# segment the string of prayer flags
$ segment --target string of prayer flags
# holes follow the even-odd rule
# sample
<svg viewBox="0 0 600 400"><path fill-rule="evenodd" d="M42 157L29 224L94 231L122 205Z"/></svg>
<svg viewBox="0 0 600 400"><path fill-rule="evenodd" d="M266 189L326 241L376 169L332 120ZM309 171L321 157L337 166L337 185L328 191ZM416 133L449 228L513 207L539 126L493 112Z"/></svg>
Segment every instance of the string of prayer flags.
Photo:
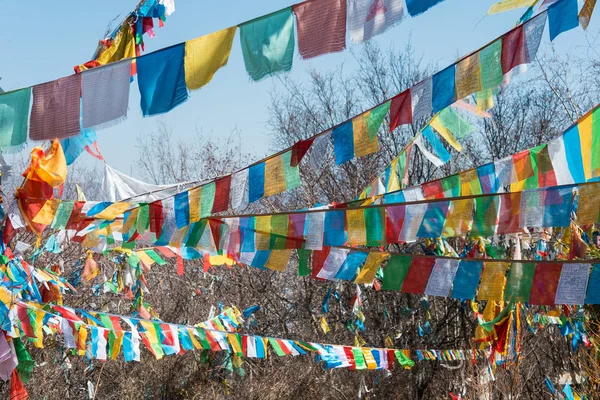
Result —
<svg viewBox="0 0 600 400"><path fill-rule="evenodd" d="M369 40L374 36L378 35L384 32L389 28L400 22L404 17L404 2L401 0L350 0L348 3L348 28L351 40L356 43L358 43Z"/></svg>
<svg viewBox="0 0 600 400"><path fill-rule="evenodd" d="M85 71L81 74L82 126L85 130L91 128L99 129L111 126L126 119L129 101L131 60L123 60L104 67Z"/></svg>
<svg viewBox="0 0 600 400"><path fill-rule="evenodd" d="M298 50L302 57L306 59L329 53L339 52L344 50L346 46L346 0L334 0L325 2L318 0L308 0L291 7L296 18L298 41Z"/></svg>
<svg viewBox="0 0 600 400"><path fill-rule="evenodd" d="M188 90L194 90L198 89L209 83L212 79L217 70L225 66L228 61L237 27L232 27L191 40L185 42L185 55L184 60L185 80Z"/></svg>
<svg viewBox="0 0 600 400"><path fill-rule="evenodd" d="M294 22L291 7L264 16L240 25L240 39L245 66L251 79L257 81L263 78L283 71L287 72L291 70L295 43L293 30Z"/></svg>
<svg viewBox="0 0 600 400"><path fill-rule="evenodd" d="M579 25L577 0L559 0L548 7L548 14L550 38L551 42L560 34L564 32L575 28Z"/></svg>
<svg viewBox="0 0 600 400"><path fill-rule="evenodd" d="M33 99L29 123L29 136L31 140L39 141L50 140L57 138L61 139L76 135L80 132L80 109L81 75L72 75L70 76L34 86L32 91Z"/></svg>
<svg viewBox="0 0 600 400"><path fill-rule="evenodd" d="M138 78L138 85L141 96L141 108L144 116L150 116L165 113L186 101L188 97L188 93L186 84L184 62L185 50L186 44L183 43L151 53L147 54L143 57L136 59Z"/></svg>

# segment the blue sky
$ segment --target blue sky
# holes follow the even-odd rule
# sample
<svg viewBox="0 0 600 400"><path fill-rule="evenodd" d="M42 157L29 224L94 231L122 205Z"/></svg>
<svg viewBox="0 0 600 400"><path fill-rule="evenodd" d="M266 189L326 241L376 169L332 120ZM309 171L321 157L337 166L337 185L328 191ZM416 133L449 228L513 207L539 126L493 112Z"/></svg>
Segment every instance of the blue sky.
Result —
<svg viewBox="0 0 600 400"><path fill-rule="evenodd" d="M141 116L137 83L132 85L128 120L120 124L98 132L99 146L109 164L118 170L138 176L136 170L137 150L135 146L138 136L155 131L158 118L163 118L173 130L175 139L192 140L196 138L196 129L201 129L206 135L217 139L226 136L236 127L241 131L243 146L258 159L268 154L271 147L267 123L270 91L277 86L277 79L266 79L257 83L250 81L245 71L238 37L236 36L228 65L219 71L209 85L192 93L187 102L164 116L145 118ZM21 88L71 74L74 66L90 59L109 22L120 15L119 21L135 6L138 0L123 0L85 1L63 0L56 2L33 0L8 1L0 0L2 59L0 66L0 85L6 90ZM511 28L525 9L484 17L487 10L496 0L447 0L425 13L415 18L408 17L396 27L373 39L383 47L403 47L410 37L418 55L423 55L424 61L446 66L462 55L478 48ZM250 1L246 0L212 1L206 0L176 0L176 12L170 16L163 28L155 28L156 38L146 38L146 52L168 46L231 26L293 4L289 1L277 0ZM314 68L324 72L344 63L347 70L357 65L348 49L341 53L326 55L306 61L296 55L291 76L297 79L306 79L308 70ZM561 52L573 50L585 42L585 33L579 28L560 36L554 43ZM540 51L549 51L547 32ZM596 30L596 21L593 17L589 30ZM355 45L348 40L349 49L358 49L361 45ZM86 163L93 164L94 160L85 153Z"/></svg>

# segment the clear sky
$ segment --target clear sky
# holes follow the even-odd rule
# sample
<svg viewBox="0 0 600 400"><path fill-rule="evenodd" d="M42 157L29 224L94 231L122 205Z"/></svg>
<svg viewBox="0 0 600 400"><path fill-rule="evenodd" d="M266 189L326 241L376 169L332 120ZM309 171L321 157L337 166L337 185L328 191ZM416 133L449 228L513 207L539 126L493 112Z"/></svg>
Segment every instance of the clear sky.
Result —
<svg viewBox="0 0 600 400"><path fill-rule="evenodd" d="M272 78L256 83L249 80L244 67L238 34L235 39L228 65L219 70L210 85L191 93L188 101L164 116L145 118L141 116L137 81L132 84L128 120L118 125L98 132L99 146L109 164L119 170L136 175L137 150L135 146L138 136L155 130L157 118L163 118L173 130L176 139L193 140L197 128L216 139L226 136L236 127L240 129L244 146L258 159L268 154L271 147L267 124L268 117L269 93L278 82ZM137 0L74 1L0 0L2 59L0 63L0 86L7 90L29 86L71 74L74 66L90 59L109 22L118 16L120 20L135 7ZM486 10L497 0L447 0L416 18L408 17L398 25L374 39L384 48L391 46L402 48L410 37L418 55L423 55L425 61L444 67L460 56L476 49L510 29L525 9L485 17ZM293 4L290 0L235 0L221 1L199 0L176 0L176 12L169 17L163 28L155 27L156 38L145 38L147 52L174 44L222 29ZM309 69L330 70L343 62L346 69L356 67L353 57L348 50L341 53L325 55L305 62L296 54L291 77L305 80ZM585 33L579 28L560 36L554 43L561 52L574 49L585 41ZM593 16L589 30L597 29L598 14ZM547 31L540 51L549 51ZM362 45L352 44L348 38L348 49L357 49ZM81 157L92 158L86 154Z"/></svg>

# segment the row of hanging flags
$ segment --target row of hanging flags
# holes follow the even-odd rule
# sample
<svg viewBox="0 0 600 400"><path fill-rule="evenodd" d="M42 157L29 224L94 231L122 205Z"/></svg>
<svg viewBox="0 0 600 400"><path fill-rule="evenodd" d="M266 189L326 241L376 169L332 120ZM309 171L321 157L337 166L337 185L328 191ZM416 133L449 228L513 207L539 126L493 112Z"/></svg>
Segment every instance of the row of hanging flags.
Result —
<svg viewBox="0 0 600 400"><path fill-rule="evenodd" d="M0 94L0 149L21 148L29 138L35 141L70 138L92 129L109 126L126 118L129 99L131 64L135 59L143 116L165 113L188 99L188 90L198 89L209 82L216 71L226 64L237 26L134 58L126 58L53 81ZM541 13L484 47L382 104L336 127L297 144L291 158L293 168L295 158L317 138L322 142L326 136L333 136L337 164L342 163L352 158L372 153L378 149L376 130L389 112L392 130L402 124L408 124L439 111L470 94L496 88L514 67L531 62L536 54L547 17L550 25L550 38L578 25L576 0L559 0ZM290 68L294 49L293 20L292 14L296 14L299 47L302 54L314 56L332 50L331 43L338 41L344 46L347 12L351 37L358 38L355 33L361 31L363 40L384 29L403 15L402 0L353 0L346 11L345 0L327 1L309 0L299 4L240 25L240 40L248 73L256 79ZM411 14L421 12L421 1L411 0L406 6ZM114 43L103 54L123 46ZM257 173L265 166L263 162L254 166ZM369 13L374 13L373 19L368 19Z"/></svg>
<svg viewBox="0 0 600 400"><path fill-rule="evenodd" d="M114 240L135 244L132 240L154 238L156 245L185 244L190 247L199 242L207 229L218 233L224 230L249 232L255 230L262 234L285 237L298 248L302 245L317 249L321 246L360 245L376 245L414 241L419 238L431 238L465 236L487 236L520 232L524 228L569 227L572 211L576 211L579 226L598 221L598 208L592 200L599 192L600 162L594 155L600 153L600 106L597 106L559 136L550 142L479 167L414 187L388 192L376 204L370 199L329 207L269 215L241 215L221 218L214 215L236 207L239 198L256 191L264 183L252 178L244 186L227 176L200 187L193 187L169 197L149 203L64 201L52 197L44 198L41 190L18 189L16 202L8 209L9 221L15 228L24 226L16 209L17 204L28 226L39 235L46 228L81 231L83 235L100 230ZM37 172L28 171L28 182L59 187L66 175L66 167L60 144L56 141L46 154L34 152ZM386 182L386 188L397 189L404 172L396 168ZM574 199L576 194L580 200L576 209ZM501 193L509 187L511 193ZM277 184L272 179L268 185Z"/></svg>
<svg viewBox="0 0 600 400"><path fill-rule="evenodd" d="M0 294L3 306L7 308L8 322L4 323L6 334L9 338L25 338L33 342L35 347L44 348L43 339L45 335L63 334L65 348L75 350L78 354L101 360L116 360L121 353L125 361L140 361L142 343L157 360L167 355L181 354L187 351L204 350L216 352L225 351L233 357L266 358L273 353L279 357L315 354L317 360L325 363L326 368L348 368L352 370L371 369L381 369L392 370L395 362L404 368L411 368L414 364L410 350L333 345L320 343L244 334L238 332L243 322L241 314L237 309L227 308L214 319L192 326L172 324L161 321L85 310L16 299L3 289ZM489 353L485 350L429 350L414 350L417 361L436 360L443 361L488 359ZM6 338L2 333L0 340L5 342Z"/></svg>

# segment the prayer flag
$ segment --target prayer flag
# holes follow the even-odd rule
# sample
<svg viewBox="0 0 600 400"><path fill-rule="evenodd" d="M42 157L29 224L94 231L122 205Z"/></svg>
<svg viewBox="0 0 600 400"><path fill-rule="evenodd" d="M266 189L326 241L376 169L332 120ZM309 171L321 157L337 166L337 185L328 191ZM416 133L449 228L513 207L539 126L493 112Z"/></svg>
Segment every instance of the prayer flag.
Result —
<svg viewBox="0 0 600 400"><path fill-rule="evenodd" d="M547 16L546 13L540 13L539 15L531 19L524 24L525 40L526 47L527 51L527 62L533 62L537 53L541 41L545 26Z"/></svg>
<svg viewBox="0 0 600 400"><path fill-rule="evenodd" d="M504 288L506 280L506 271L510 264L505 262L484 261L483 272L481 277L481 281L477 298L479 300L503 301L504 295Z"/></svg>
<svg viewBox="0 0 600 400"><path fill-rule="evenodd" d="M571 264L563 264L559 281L556 293L555 302L557 304L583 305L585 301L586 290L588 285L588 281L590 273L591 264L583 263L575 263Z"/></svg>
<svg viewBox="0 0 600 400"><path fill-rule="evenodd" d="M371 135L369 129L370 111L367 112L352 119L352 127L354 139L354 149L356 157L360 157L379 151L379 144L377 135L375 129L375 135Z"/></svg>
<svg viewBox="0 0 600 400"><path fill-rule="evenodd" d="M183 43L144 55L136 59L138 78L138 84L141 96L141 107L144 116L150 116L165 113L171 110L186 101L188 97L188 93L185 80L185 72L184 63L185 45Z"/></svg>
<svg viewBox="0 0 600 400"><path fill-rule="evenodd" d="M94 128L99 129L111 126L126 119L129 100L131 68L131 60L129 59L109 64L103 67L90 69L82 72L81 82L82 90L81 96L82 102L82 125L84 129Z"/></svg>
<svg viewBox="0 0 600 400"><path fill-rule="evenodd" d="M432 78L428 77L410 88L412 112L412 121L418 121L423 118L429 118L432 112Z"/></svg>
<svg viewBox="0 0 600 400"><path fill-rule="evenodd" d="M366 224L365 220L364 209L347 209L346 212L346 223L348 235L348 245L353 247L366 245L367 240L366 229Z"/></svg>
<svg viewBox="0 0 600 400"><path fill-rule="evenodd" d="M417 237L422 238L436 238L441 237L444 224L449 205L449 201L437 201L433 202L427 203L427 208L423 217L421 225L417 234Z"/></svg>
<svg viewBox="0 0 600 400"><path fill-rule="evenodd" d="M390 111L390 133L397 127L401 125L407 124L411 124L413 121L412 111L411 96L411 92L409 88L403 92L399 94L392 98L391 102Z"/></svg>
<svg viewBox="0 0 600 400"><path fill-rule="evenodd" d="M529 303L535 305L551 305L555 304L556 293L561 273L562 265L561 263L537 263L535 270L530 294Z"/></svg>
<svg viewBox="0 0 600 400"><path fill-rule="evenodd" d="M51 140L55 138L61 139L79 134L80 130L80 108L81 74L76 74L49 82L33 86L33 102L30 116L29 133L29 138L36 141Z"/></svg>
<svg viewBox="0 0 600 400"><path fill-rule="evenodd" d="M505 291L504 300L508 302L513 302L528 303L534 274L535 267L535 263L523 263L515 262L511 264L507 280Z"/></svg>
<svg viewBox="0 0 600 400"><path fill-rule="evenodd" d="M185 58L184 62L185 80L188 89L193 90L201 88L210 82L217 70L223 67L227 64L235 34L237 27L231 27L226 29L222 30L185 42Z"/></svg>
<svg viewBox="0 0 600 400"><path fill-rule="evenodd" d="M575 28L579 25L577 0L560 0L552 4L548 9L548 13L550 36L550 40L552 41L560 34L564 32Z"/></svg>
<svg viewBox="0 0 600 400"><path fill-rule="evenodd" d="M488 11L488 14L492 14L504 12L523 7L527 7L531 6L539 0L502 0L492 5Z"/></svg>
<svg viewBox="0 0 600 400"><path fill-rule="evenodd" d="M294 21L291 7L282 10L253 20L240 25L240 39L245 66L248 73L252 80L257 81L267 76L282 71L290 71L292 66L294 49L295 44L293 31Z"/></svg>
<svg viewBox="0 0 600 400"><path fill-rule="evenodd" d="M600 221L600 203L596 200L600 198L600 183L595 183L593 184L583 185L578 188L579 196L577 203L577 222L579 226L595 223Z"/></svg>
<svg viewBox="0 0 600 400"><path fill-rule="evenodd" d="M405 278L411 265L412 259L410 256L402 256L392 255L385 267L383 271L383 275L382 290L393 290L400 291Z"/></svg>
<svg viewBox="0 0 600 400"><path fill-rule="evenodd" d="M188 195L188 191L184 191L175 195L174 200L175 215L176 225L178 229L181 229L190 223L190 208Z"/></svg>
<svg viewBox="0 0 600 400"><path fill-rule="evenodd" d="M585 304L600 304L600 264L594 264L592 268L587 287L587 293L585 301Z"/></svg>
<svg viewBox="0 0 600 400"><path fill-rule="evenodd" d="M408 13L413 17L422 13L426 11L436 5L440 3L445 0L406 0Z"/></svg>
<svg viewBox="0 0 600 400"><path fill-rule="evenodd" d="M480 70L480 51L459 61L456 66L456 76L455 80L456 94L456 99L462 99L473 93L478 92L482 90L482 86Z"/></svg>
<svg viewBox="0 0 600 400"><path fill-rule="evenodd" d="M481 86L483 90L491 89L495 88L501 84L503 79L503 65L501 61L502 59L504 39L503 38L495 41L491 44L480 50L481 78Z"/></svg>
<svg viewBox="0 0 600 400"><path fill-rule="evenodd" d="M357 277L355 281L356 284L371 284L375 278L376 273L383 262L391 256L387 253L377 252L370 252L367 258L363 267Z"/></svg>
<svg viewBox="0 0 600 400"><path fill-rule="evenodd" d="M341 267L345 261L350 250L337 248L331 248L331 249L320 271L318 272L317 277L318 278L329 280L333 280L335 278Z"/></svg>
<svg viewBox="0 0 600 400"><path fill-rule="evenodd" d="M303 58L311 58L324 54L343 51L346 46L346 0L333 0L329 1L313 0L308 0L295 5L292 8L296 18L298 41L298 48L299 52Z"/></svg>
<svg viewBox="0 0 600 400"><path fill-rule="evenodd" d="M471 235L476 236L493 236L496 232L498 224L498 212L501 202L501 198L497 196L490 196L488 197L483 197L475 198L475 211L473 218L472 230Z"/></svg>
<svg viewBox="0 0 600 400"><path fill-rule="evenodd" d="M348 2L348 29L350 33L350 37L353 42L358 43L368 40L373 37L386 31L388 28L401 21L404 16L404 2L401 0L352 0Z"/></svg>
<svg viewBox="0 0 600 400"><path fill-rule="evenodd" d="M463 300L474 300L483 267L483 262L479 261L471 261L461 260L458 267L454 280L451 297Z"/></svg>
<svg viewBox="0 0 600 400"><path fill-rule="evenodd" d="M345 210L333 210L325 213L324 230L324 237L323 244L326 246L342 246L346 243L345 220Z"/></svg>
<svg viewBox="0 0 600 400"><path fill-rule="evenodd" d="M412 242L416 240L418 231L419 231L424 216L428 207L427 203L421 203L417 204L407 204L405 210L405 216L401 231L398 240L401 242Z"/></svg>
<svg viewBox="0 0 600 400"><path fill-rule="evenodd" d="M17 90L0 94L0 149L4 152L18 150L24 145L27 140L27 136L29 113L31 94L31 88Z"/></svg>
<svg viewBox="0 0 600 400"><path fill-rule="evenodd" d="M436 113L446 108L456 101L455 86L455 78L456 64L452 64L452 65L437 73L432 78L432 111Z"/></svg>
<svg viewBox="0 0 600 400"><path fill-rule="evenodd" d="M450 259L436 259L425 290L426 295L445 297L449 295L460 260Z"/></svg>
<svg viewBox="0 0 600 400"><path fill-rule="evenodd" d="M462 200L455 200L451 201L448 210L445 221L443 225L442 236L445 237L458 237L466 235L469 230L471 230L471 221L473 216L474 200L472 199L466 199Z"/></svg>
<svg viewBox="0 0 600 400"><path fill-rule="evenodd" d="M334 151L336 161L336 165L340 165L352 159L355 155L354 142L353 121L348 121L333 129Z"/></svg>
<svg viewBox="0 0 600 400"><path fill-rule="evenodd" d="M431 147L441 161L444 163L448 162L451 158L450 154L443 145L435 133L430 125L428 125L423 129L422 133L425 138L429 143Z"/></svg>
<svg viewBox="0 0 600 400"><path fill-rule="evenodd" d="M258 164L253 165L249 168L248 177L248 182L249 186L248 193L248 199L251 203L260 199L264 197L265 183L265 162L261 162Z"/></svg>
<svg viewBox="0 0 600 400"><path fill-rule="evenodd" d="M578 16L579 22L583 29L586 30L588 26L594 9L596 4L596 0L586 0L581 10L580 11Z"/></svg>
<svg viewBox="0 0 600 400"><path fill-rule="evenodd" d="M335 276L335 279L350 281L354 280L356 276L358 268L365 262L367 258L369 253L365 252L350 252L346 258L338 271Z"/></svg>
<svg viewBox="0 0 600 400"><path fill-rule="evenodd" d="M413 257L410 267L402 284L402 293L423 294L432 269L435 262L435 258L425 257Z"/></svg>
<svg viewBox="0 0 600 400"><path fill-rule="evenodd" d="M522 25L521 25L505 34L502 38L502 55L501 57L502 71L505 75L515 67L522 64L527 63L527 50L525 46L525 33Z"/></svg>

